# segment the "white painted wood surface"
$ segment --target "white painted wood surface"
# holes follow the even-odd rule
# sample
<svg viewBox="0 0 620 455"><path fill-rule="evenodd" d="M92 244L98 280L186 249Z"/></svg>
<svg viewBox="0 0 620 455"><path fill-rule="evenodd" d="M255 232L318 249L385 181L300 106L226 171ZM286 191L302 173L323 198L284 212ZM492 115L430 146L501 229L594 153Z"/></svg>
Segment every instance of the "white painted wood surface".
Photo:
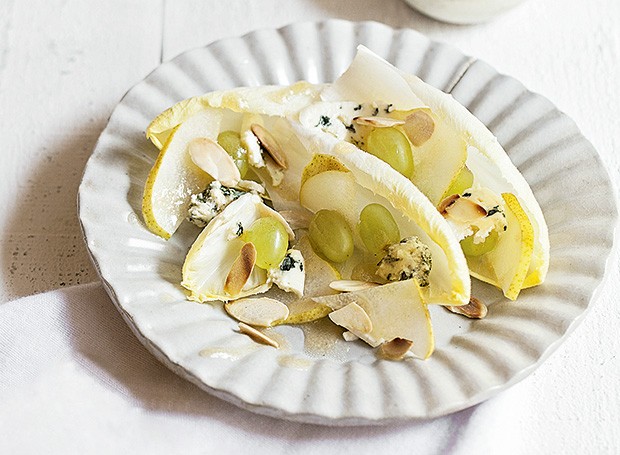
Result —
<svg viewBox="0 0 620 455"><path fill-rule="evenodd" d="M158 65L185 50L259 28L275 27L298 21L335 17L351 20L377 20L394 27L410 27L485 60L501 71L516 77L532 90L542 93L574 119L601 154L614 181L620 183L620 40L620 3L616 0L531 0L489 24L473 26L451 26L423 17L399 0L111 0L104 2L77 0L0 0L0 137L4 138L0 161L0 303L21 296L97 279L84 247L76 217L75 198L82 170L109 114L124 92ZM532 376L518 386L524 398L519 421L531 437L523 439L513 453L620 453L620 314L616 307L620 290L620 273L616 254L607 280L591 313L565 344ZM567 369L576 372L569 383L556 381L559 373Z"/></svg>

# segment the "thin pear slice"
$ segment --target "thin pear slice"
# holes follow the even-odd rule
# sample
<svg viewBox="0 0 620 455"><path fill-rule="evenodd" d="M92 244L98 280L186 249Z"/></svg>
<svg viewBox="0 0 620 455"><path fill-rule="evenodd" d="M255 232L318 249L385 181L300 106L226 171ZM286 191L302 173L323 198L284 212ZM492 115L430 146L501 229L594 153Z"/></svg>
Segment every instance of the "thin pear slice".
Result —
<svg viewBox="0 0 620 455"><path fill-rule="evenodd" d="M312 298L316 302L327 306L334 310L338 310L354 303L361 307L368 316L372 324L372 330L368 333L359 332L355 334L373 347L375 347L398 338L412 341L411 352L417 357L425 359L431 355L434 349L434 339L431 321L428 309L421 296L419 288L414 280L405 280L359 291L344 293L336 295Z"/></svg>
<svg viewBox="0 0 620 455"><path fill-rule="evenodd" d="M192 160L188 150L190 142L198 138L216 139L223 113L219 110L209 108L190 118L172 131L159 154L146 182L143 198L142 210L145 223L152 232L165 239L170 238L187 215L187 210L191 195L202 191L212 179L209 175L197 166Z"/></svg>

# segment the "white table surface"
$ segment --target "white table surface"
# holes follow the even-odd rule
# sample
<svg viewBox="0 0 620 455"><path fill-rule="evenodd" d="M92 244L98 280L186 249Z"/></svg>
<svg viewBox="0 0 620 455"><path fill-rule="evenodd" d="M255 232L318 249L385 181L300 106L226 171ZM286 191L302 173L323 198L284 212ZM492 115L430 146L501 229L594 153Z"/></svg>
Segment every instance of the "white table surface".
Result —
<svg viewBox="0 0 620 455"><path fill-rule="evenodd" d="M600 153L614 182L620 183L620 5L618 0L531 0L493 22L475 26L452 26L427 19L398 0L115 0L104 2L77 0L0 0L0 135L3 139L0 163L0 303L43 291L98 280L84 247L76 215L76 193L82 170L110 113L123 94L159 64L188 49L259 28L276 27L298 21L331 18L380 21L394 27L409 27L487 61L500 71L518 78L529 88L544 95L575 120ZM523 424L531 429L531 437L523 441L518 453L620 453L620 315L617 304L620 293L620 272L616 253L593 310L567 341L548 361L520 386L527 397ZM569 382L557 382L557 373L566 369L576 371Z"/></svg>

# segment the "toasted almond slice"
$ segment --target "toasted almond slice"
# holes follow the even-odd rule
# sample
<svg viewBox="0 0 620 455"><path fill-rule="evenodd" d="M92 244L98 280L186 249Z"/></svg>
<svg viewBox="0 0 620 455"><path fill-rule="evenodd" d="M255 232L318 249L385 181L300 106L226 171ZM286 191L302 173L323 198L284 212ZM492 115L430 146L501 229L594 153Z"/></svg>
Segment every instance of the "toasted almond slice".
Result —
<svg viewBox="0 0 620 455"><path fill-rule="evenodd" d="M486 217L487 213L486 209L477 203L468 198L459 197L453 203L448 205L443 211L442 213L446 218L450 218L457 221L467 223Z"/></svg>
<svg viewBox="0 0 620 455"><path fill-rule="evenodd" d="M356 303L353 302L339 309L330 313L329 317L334 323L347 329L357 336L367 334L372 331L372 322L363 308Z"/></svg>
<svg viewBox="0 0 620 455"><path fill-rule="evenodd" d="M345 331L342 335L344 340L348 342L354 341L359 339L359 337L349 331Z"/></svg>
<svg viewBox="0 0 620 455"><path fill-rule="evenodd" d="M289 314L288 307L283 303L277 300L265 297L260 298L246 298L227 302L224 307L228 314L239 321L255 326L266 327L270 327L276 322L286 319Z"/></svg>
<svg viewBox="0 0 620 455"><path fill-rule="evenodd" d="M249 128L258 140L261 146L273 159L281 168L286 169L288 168L286 157L277 141L270 132L266 130L261 124L253 123Z"/></svg>
<svg viewBox="0 0 620 455"><path fill-rule="evenodd" d="M330 283L329 286L332 289L341 292L352 292L367 289L378 286L380 285L377 283L364 281L354 280L335 280Z"/></svg>
<svg viewBox="0 0 620 455"><path fill-rule="evenodd" d="M380 354L383 358L391 360L401 360L406 354L414 343L412 341L400 338L396 338L388 342L382 344L379 349Z"/></svg>
<svg viewBox="0 0 620 455"><path fill-rule="evenodd" d="M369 116L367 117L357 117L352 120L359 125L371 126L380 128L385 127L391 127L405 124L405 121L392 118L388 117Z"/></svg>
<svg viewBox="0 0 620 455"><path fill-rule="evenodd" d="M203 137L204 138L197 138L191 141L188 146L188 150L191 158L195 165L207 173L214 179L220 181L223 185L230 186L235 186L241 178L240 173L231 156L216 142L211 139Z"/></svg>
<svg viewBox="0 0 620 455"><path fill-rule="evenodd" d="M443 199L439 204L437 208L440 213L445 217L447 213L446 209L456 202L460 197L460 195L458 194L453 194Z"/></svg>
<svg viewBox="0 0 620 455"><path fill-rule="evenodd" d="M240 321L238 325L240 332L250 336L254 341L271 346L275 348L279 348L279 343L258 330Z"/></svg>
<svg viewBox="0 0 620 455"><path fill-rule="evenodd" d="M430 115L423 110L420 109L415 111L405 119L404 130L407 136L413 145L417 147L421 146L429 140L433 134L435 127L434 121Z"/></svg>
<svg viewBox="0 0 620 455"><path fill-rule="evenodd" d="M447 309L454 313L458 314L474 319L480 319L484 318L488 314L488 310L487 306L478 299L472 296L469 303L465 305L461 306L446 306Z"/></svg>
<svg viewBox="0 0 620 455"><path fill-rule="evenodd" d="M233 297L239 294L248 280L255 265L257 252L253 243L249 242L244 244L240 251L239 255L235 260L226 278L224 289L226 293Z"/></svg>

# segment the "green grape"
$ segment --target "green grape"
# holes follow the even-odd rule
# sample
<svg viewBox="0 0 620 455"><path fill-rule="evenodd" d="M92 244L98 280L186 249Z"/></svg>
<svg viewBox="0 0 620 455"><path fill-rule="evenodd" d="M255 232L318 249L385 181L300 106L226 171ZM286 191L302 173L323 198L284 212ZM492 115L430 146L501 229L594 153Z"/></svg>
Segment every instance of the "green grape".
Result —
<svg viewBox="0 0 620 455"><path fill-rule="evenodd" d="M366 151L376 156L387 163L397 171L410 179L414 169L413 156L410 143L406 136L399 130L393 127L387 128L376 128L370 132L367 138Z"/></svg>
<svg viewBox="0 0 620 455"><path fill-rule="evenodd" d="M242 240L253 243L257 251L257 256L256 265L263 269L269 269L278 266L285 256L288 249L288 234L283 224L273 217L264 217L255 221L241 236Z"/></svg>
<svg viewBox="0 0 620 455"><path fill-rule="evenodd" d="M223 131L218 136L217 141L222 148L232 157L235 164L239 171L242 179L244 178L249 168L246 150L241 146L240 139L240 135L234 131Z"/></svg>
<svg viewBox="0 0 620 455"><path fill-rule="evenodd" d="M494 249L497 244L499 235L497 230L492 230L482 243L473 243L473 235L467 237L460 241L461 248L466 256L478 257L489 252Z"/></svg>
<svg viewBox="0 0 620 455"><path fill-rule="evenodd" d="M314 216L309 225L309 238L312 246L315 252L326 259L336 263L340 263L344 262L352 255L354 247L352 231L343 216L339 212L328 210L320 210Z"/></svg>
<svg viewBox="0 0 620 455"><path fill-rule="evenodd" d="M368 205L361 211L360 216L359 230L361 239L368 250L372 253L379 253L385 246L399 242L400 238L400 234L398 226L389 210L382 205L374 203Z"/></svg>
<svg viewBox="0 0 620 455"><path fill-rule="evenodd" d="M473 173L465 166L464 166L444 194L444 197L450 196L456 194L462 194L466 190L472 187L474 179Z"/></svg>

